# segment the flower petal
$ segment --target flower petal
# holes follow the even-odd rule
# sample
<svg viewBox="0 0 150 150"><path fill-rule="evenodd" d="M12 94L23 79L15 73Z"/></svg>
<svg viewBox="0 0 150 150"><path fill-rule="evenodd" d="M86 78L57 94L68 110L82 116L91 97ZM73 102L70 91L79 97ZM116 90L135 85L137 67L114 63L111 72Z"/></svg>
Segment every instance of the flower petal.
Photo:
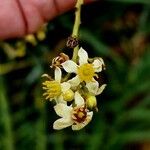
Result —
<svg viewBox="0 0 150 150"><path fill-rule="evenodd" d="M67 119L61 118L57 120L53 123L53 129L58 130L65 128L72 125L73 123L71 119Z"/></svg>
<svg viewBox="0 0 150 150"><path fill-rule="evenodd" d="M88 63L88 53L81 47L78 52L79 60L79 64L81 65L87 63Z"/></svg>
<svg viewBox="0 0 150 150"><path fill-rule="evenodd" d="M58 67L55 68L55 74L54 72L55 76L55 80L59 82L60 84L61 81L62 73L60 68Z"/></svg>
<svg viewBox="0 0 150 150"><path fill-rule="evenodd" d="M63 100L63 98L62 94L54 100L56 101L57 105L58 103L62 103L66 105L67 105L67 102Z"/></svg>
<svg viewBox="0 0 150 150"><path fill-rule="evenodd" d="M102 71L102 67L104 64L104 62L102 58L98 58L100 59L95 59L93 63L94 66L93 66L95 70L95 72L101 72Z"/></svg>
<svg viewBox="0 0 150 150"><path fill-rule="evenodd" d="M42 74L41 78L42 77L46 77L49 78L49 75L47 74Z"/></svg>
<svg viewBox="0 0 150 150"><path fill-rule="evenodd" d="M87 118L86 119L83 123L79 123L75 125L72 125L72 130L79 130L86 126L91 120L93 115L93 112L88 112L87 114Z"/></svg>
<svg viewBox="0 0 150 150"><path fill-rule="evenodd" d="M106 84L104 84L101 86L100 87L98 90L96 95L98 95L102 93L106 86Z"/></svg>
<svg viewBox="0 0 150 150"><path fill-rule="evenodd" d="M80 84L80 80L78 75L75 76L75 77L67 81L71 84L71 87L76 87Z"/></svg>
<svg viewBox="0 0 150 150"><path fill-rule="evenodd" d="M73 108L71 106L67 106L67 105L62 103L58 103L58 104L54 106L54 109L57 115L64 118L70 118L71 116L71 112Z"/></svg>
<svg viewBox="0 0 150 150"><path fill-rule="evenodd" d="M75 103L77 106L81 106L84 105L84 100L79 93L80 92L75 92Z"/></svg>
<svg viewBox="0 0 150 150"><path fill-rule="evenodd" d="M76 73L77 71L77 65L74 61L70 60L69 60L65 61L65 62L61 64L66 72L71 73Z"/></svg>
<svg viewBox="0 0 150 150"><path fill-rule="evenodd" d="M70 83L64 82L62 83L61 84L61 88L63 93L69 90L71 86Z"/></svg>
<svg viewBox="0 0 150 150"><path fill-rule="evenodd" d="M95 95L97 95L97 92L99 87L99 83L96 81L92 81L94 82L90 82L86 83L86 87L87 87L89 92Z"/></svg>

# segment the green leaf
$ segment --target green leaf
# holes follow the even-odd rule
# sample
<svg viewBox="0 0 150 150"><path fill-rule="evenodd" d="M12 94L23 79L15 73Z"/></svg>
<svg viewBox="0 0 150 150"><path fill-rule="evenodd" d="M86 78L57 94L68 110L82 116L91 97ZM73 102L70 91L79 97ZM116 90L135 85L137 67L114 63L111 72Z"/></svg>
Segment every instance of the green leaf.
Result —
<svg viewBox="0 0 150 150"><path fill-rule="evenodd" d="M4 135L2 135L2 139L0 139L2 148L4 149L2 150L14 150L14 140L12 128L12 120L8 102L6 90L5 83L3 80L3 79L0 75L0 117L1 115L0 119L0 123L1 123L4 130Z"/></svg>

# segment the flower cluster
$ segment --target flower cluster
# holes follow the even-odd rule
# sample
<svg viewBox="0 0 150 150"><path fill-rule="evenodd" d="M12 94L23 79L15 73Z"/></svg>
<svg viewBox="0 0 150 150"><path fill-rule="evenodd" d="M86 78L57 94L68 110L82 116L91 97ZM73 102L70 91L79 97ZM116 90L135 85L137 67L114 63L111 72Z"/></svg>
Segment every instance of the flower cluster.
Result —
<svg viewBox="0 0 150 150"><path fill-rule="evenodd" d="M97 109L97 104L96 95L97 95L101 94L104 89L106 85L107 84L104 84L100 86L97 80L98 78L98 73L102 71L104 67L104 63L102 58L97 58L89 59L88 57L88 53L81 47L78 52L78 57L76 62L73 62L75 61L69 59L69 58L66 54L62 53L60 55L53 59L51 67L54 68L54 79L52 79L49 75L45 74L44 73L43 77L47 77L47 80L43 82L43 88L45 91L43 95L49 100L52 101L52 100L56 102L54 109L57 115L60 116L60 119L56 120L53 125L53 129L59 130L65 128L69 126L72 126L72 130L79 130L83 128L85 126L91 121L93 114L93 110ZM65 77L64 75L65 72Z"/></svg>

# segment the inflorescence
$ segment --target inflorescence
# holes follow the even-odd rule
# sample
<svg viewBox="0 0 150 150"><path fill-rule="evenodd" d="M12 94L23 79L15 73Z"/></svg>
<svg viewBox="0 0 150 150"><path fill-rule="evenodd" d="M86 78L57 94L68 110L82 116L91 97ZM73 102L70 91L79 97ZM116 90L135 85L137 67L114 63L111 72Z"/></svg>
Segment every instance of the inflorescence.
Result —
<svg viewBox="0 0 150 150"><path fill-rule="evenodd" d="M78 55L77 62L73 62L75 61L68 59L70 58L66 54L62 53L60 55L53 59L52 63L51 68L54 68L54 79L47 74L42 74L44 75L42 76L47 78L47 80L43 82L43 88L45 91L43 95L45 96L47 100L54 101L55 101L56 105L55 104L54 109L57 115L61 117L61 118L55 121L53 125L53 128L58 130L61 129L65 128L69 126L72 126L72 130L79 130L83 128L85 126L91 121L93 114L93 110L98 110L96 96L102 93L106 85L107 84L100 85L96 79L98 79L99 78L98 73L102 71L104 67L104 62L102 58L98 58L98 57L92 59L88 57L88 53L81 47L78 52ZM65 77L62 73L62 71L65 72Z"/></svg>
<svg viewBox="0 0 150 150"><path fill-rule="evenodd" d="M55 113L61 118L54 122L53 127L54 129L59 130L67 127L72 126L72 130L79 130L86 126L91 120L93 115L94 110L98 111L97 105L97 101L96 96L102 93L107 84L100 85L97 79L99 78L99 74L105 67L103 59L99 57L89 58L88 54L81 46L79 49L78 34L79 28L81 21L80 22L81 5L83 4L83 0L77 0L76 7L75 17L75 21L72 34L68 39L66 46L71 49L73 49L73 54L72 59L69 59L69 56L61 52L57 57L52 60L51 68L55 69L54 70L54 76L53 78L47 74L44 74L41 76L46 77L47 80L43 82L44 95L47 100L54 101L56 105L54 107Z"/></svg>

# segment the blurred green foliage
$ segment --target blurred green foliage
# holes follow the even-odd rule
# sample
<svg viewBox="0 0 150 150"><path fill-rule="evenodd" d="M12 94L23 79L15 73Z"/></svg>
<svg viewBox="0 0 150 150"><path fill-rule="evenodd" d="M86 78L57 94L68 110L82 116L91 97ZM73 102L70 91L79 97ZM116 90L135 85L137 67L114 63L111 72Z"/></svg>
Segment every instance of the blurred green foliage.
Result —
<svg viewBox="0 0 150 150"><path fill-rule="evenodd" d="M105 2L96 2L90 5L83 6L82 17L82 22L80 35L81 45L87 50L91 57L96 56L102 56L106 65L106 71L101 74L100 82L108 84L102 95L97 98L98 104L99 112L95 114L90 124L84 129L75 133L69 128L59 131L55 131L51 128L53 123L58 117L54 114L53 105L47 101L42 97L42 90L41 85L42 81L41 76L44 73L53 73L49 67L52 58L56 56L62 51L71 54L70 49L67 49L65 45L67 37L71 34L74 18L74 12L72 11L58 17L49 23L46 32L46 38L43 40L37 40L36 44L31 43L22 39L15 39L1 42L0 47L0 150L44 150L48 149L61 150L125 150L150 150L150 60L150 4L149 0L109 0ZM18 42L23 44L20 48Z"/></svg>

